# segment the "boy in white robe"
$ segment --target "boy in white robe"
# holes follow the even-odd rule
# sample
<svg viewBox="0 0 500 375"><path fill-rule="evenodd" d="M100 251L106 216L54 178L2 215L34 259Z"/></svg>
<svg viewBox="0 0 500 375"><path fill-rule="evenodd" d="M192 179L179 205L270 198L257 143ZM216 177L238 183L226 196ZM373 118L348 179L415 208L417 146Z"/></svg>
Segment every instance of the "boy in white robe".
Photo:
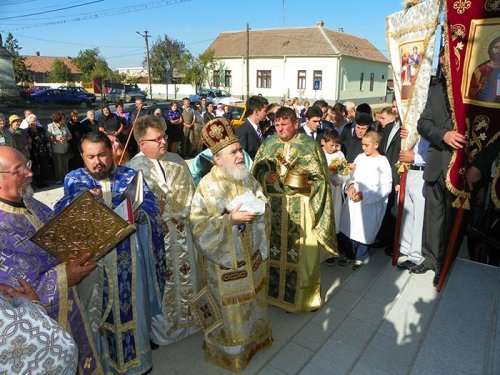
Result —
<svg viewBox="0 0 500 375"><path fill-rule="evenodd" d="M340 231L351 239L355 258L353 269L358 269L368 260L370 245L374 243L385 213L389 194L392 187L392 179L391 168L387 158L378 152L380 137L376 131L369 131L362 139L362 145L363 153L358 155L354 161L355 168L351 177L345 184L345 191L348 199L344 202L341 216ZM339 263L346 262L343 258Z"/></svg>

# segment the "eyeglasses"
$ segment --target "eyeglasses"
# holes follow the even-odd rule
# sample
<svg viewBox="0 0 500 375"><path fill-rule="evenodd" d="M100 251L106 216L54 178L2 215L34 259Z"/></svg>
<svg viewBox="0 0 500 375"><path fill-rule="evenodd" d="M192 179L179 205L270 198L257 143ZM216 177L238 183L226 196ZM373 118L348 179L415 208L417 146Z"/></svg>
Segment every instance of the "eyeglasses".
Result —
<svg viewBox="0 0 500 375"><path fill-rule="evenodd" d="M15 175L21 175L21 174L31 170L32 165L32 161L30 159L26 164L18 167L12 170L6 171L0 171L0 173L11 173Z"/></svg>
<svg viewBox="0 0 500 375"><path fill-rule="evenodd" d="M168 135L165 135L156 139L143 139L140 141L146 141L155 142L159 144L163 143L161 142L163 141L167 142L168 138Z"/></svg>

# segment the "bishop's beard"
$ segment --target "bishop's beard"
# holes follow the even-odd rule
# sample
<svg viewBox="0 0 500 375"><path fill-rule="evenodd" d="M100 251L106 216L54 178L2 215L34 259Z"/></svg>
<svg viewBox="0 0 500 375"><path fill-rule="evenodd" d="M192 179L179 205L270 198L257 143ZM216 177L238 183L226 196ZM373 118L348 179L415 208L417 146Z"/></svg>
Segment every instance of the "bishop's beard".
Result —
<svg viewBox="0 0 500 375"><path fill-rule="evenodd" d="M237 181L240 181L245 179L249 177L249 172L246 166L242 165L242 167L228 167L222 166L222 168L225 174L233 179Z"/></svg>

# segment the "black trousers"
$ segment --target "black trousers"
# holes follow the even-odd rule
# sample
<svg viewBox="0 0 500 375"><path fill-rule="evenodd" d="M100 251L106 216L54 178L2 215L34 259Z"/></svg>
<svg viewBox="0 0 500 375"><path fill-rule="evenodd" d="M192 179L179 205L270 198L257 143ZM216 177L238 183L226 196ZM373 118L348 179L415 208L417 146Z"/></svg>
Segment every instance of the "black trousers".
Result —
<svg viewBox="0 0 500 375"><path fill-rule="evenodd" d="M425 194L425 204L422 245L422 254L424 257L424 264L435 269L439 274L446 255L447 248L457 212L456 208L451 206L456 197L447 189L442 172L436 182L430 182L426 181ZM458 245L462 241L457 241Z"/></svg>

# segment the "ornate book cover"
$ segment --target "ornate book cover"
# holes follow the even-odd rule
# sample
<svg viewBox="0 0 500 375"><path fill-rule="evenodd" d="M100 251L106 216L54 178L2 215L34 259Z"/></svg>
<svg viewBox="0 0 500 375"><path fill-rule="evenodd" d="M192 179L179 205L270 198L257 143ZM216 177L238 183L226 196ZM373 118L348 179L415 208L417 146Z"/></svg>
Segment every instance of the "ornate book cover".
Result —
<svg viewBox="0 0 500 375"><path fill-rule="evenodd" d="M123 240L135 232L135 227L123 219L103 202L87 191L79 196L68 206L37 231L31 238L33 242L49 253L63 262L76 259L88 252L93 254L94 260L98 260Z"/></svg>

